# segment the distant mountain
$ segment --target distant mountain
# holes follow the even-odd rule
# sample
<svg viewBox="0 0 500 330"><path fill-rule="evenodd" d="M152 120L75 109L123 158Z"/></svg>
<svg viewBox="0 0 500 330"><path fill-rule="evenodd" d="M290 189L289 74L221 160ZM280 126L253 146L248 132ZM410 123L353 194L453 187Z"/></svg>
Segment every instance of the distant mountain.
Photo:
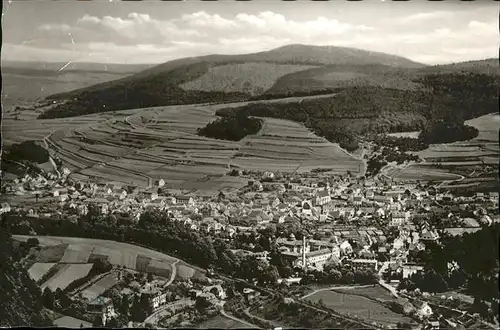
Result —
<svg viewBox="0 0 500 330"><path fill-rule="evenodd" d="M70 100L69 102L53 109L42 116L46 118L73 116L97 112L163 105L243 100L264 94L282 77L297 72L329 66L368 66L373 65L394 68L414 69L425 67L425 65L394 55L343 47L322 46L290 45L268 51L239 55L212 55L180 59L164 63L127 77L72 91L51 96L50 99Z"/></svg>
<svg viewBox="0 0 500 330"><path fill-rule="evenodd" d="M463 71L475 72L485 70L492 61L431 67L399 56L345 47L294 45L288 45L268 51L239 55L211 55L178 59L161 64L129 76L64 93L52 95L50 99L68 101L41 114L41 118L70 117L99 112L167 105L215 102L239 101L285 95L300 95L356 87L370 87L413 91L423 89L419 77L429 74L453 73ZM494 68L490 74L496 74Z"/></svg>
<svg viewBox="0 0 500 330"><path fill-rule="evenodd" d="M461 62L444 65L439 65L423 68L419 70L422 73L451 73L459 71L467 71L477 73L487 74L492 75L500 75L500 71L499 58L493 58L489 59L473 61Z"/></svg>

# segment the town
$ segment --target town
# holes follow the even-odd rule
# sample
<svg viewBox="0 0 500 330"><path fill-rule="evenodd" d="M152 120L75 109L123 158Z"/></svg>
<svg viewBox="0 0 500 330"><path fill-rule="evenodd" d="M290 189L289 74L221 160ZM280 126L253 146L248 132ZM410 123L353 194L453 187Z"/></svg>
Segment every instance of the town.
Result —
<svg viewBox="0 0 500 330"><path fill-rule="evenodd" d="M429 266L429 255L448 241L490 228L499 222L498 192L455 195L431 182L394 182L381 176L370 178L334 175L319 171L299 174L261 173L232 169L227 175L238 176L247 181L246 187L232 191L221 191L212 197L202 197L192 192L171 189L162 178L147 190L121 184L74 181L68 168L60 168L56 173L39 173L2 181L2 217L10 220L13 234L60 236L43 224L57 221L69 223L78 228L113 222L112 229L120 223L151 233L174 224L190 235L195 235L208 244L199 248L200 255L195 255L181 246L165 251L190 263L202 276L182 277L157 265L134 269L101 260L90 265L83 276L63 288L49 283L55 271L48 270L35 280L44 288L43 299L53 310L65 311L55 324L64 327L97 325L143 327L208 326L207 319L214 315L222 315L240 327L344 327L346 322L365 328L395 328L420 326L427 328L497 328L498 296L491 299L473 297L464 290L464 281L446 284ZM368 297L401 319L388 321L381 316L339 310L326 302L328 290L336 288L375 292L378 298ZM282 315L277 319L271 316L296 308L315 320L321 312L331 316L331 320L307 325L298 319L292 320ZM117 234L96 233L96 226L89 238L120 240ZM32 238L22 244L39 250L44 236L39 236L35 243ZM156 249L147 239L137 238L129 243ZM459 266L449 262L445 272L452 279ZM103 279L110 279L110 284L98 290L91 290ZM236 266L232 264L234 255L241 259ZM221 254L230 260L221 260ZM31 266L40 267L40 261Z"/></svg>

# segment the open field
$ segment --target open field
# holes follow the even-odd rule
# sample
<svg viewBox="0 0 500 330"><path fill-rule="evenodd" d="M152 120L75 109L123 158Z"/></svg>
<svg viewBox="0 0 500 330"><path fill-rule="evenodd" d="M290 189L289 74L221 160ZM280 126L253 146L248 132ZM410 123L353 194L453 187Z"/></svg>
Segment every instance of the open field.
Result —
<svg viewBox="0 0 500 330"><path fill-rule="evenodd" d="M197 329L228 329L247 328L251 328L251 327L243 323L232 320L221 315L217 315L217 316L211 318L201 323L196 326Z"/></svg>
<svg viewBox="0 0 500 330"><path fill-rule="evenodd" d="M381 304L362 296L354 295L346 293L342 293L331 291L321 291L308 298L309 301L316 302L320 300L328 307L334 309L338 312L343 313L348 313L362 318L370 322L376 321L375 322L388 325L389 324L396 324L399 322L409 322L412 320L405 316L395 313Z"/></svg>
<svg viewBox="0 0 500 330"><path fill-rule="evenodd" d="M378 285L373 285L375 286L357 288L355 287L347 289L337 289L331 290L336 292L362 296L372 299L380 299L388 301L394 301L395 298L389 291Z"/></svg>
<svg viewBox="0 0 500 330"><path fill-rule="evenodd" d="M271 88L279 78L288 74L316 67L314 66L278 64L272 63L250 63L233 64L229 64L212 67L209 67L208 72L196 79L183 84L180 87L186 90L196 90L210 92L222 91L227 92L241 92L253 95L261 94Z"/></svg>
<svg viewBox="0 0 500 330"><path fill-rule="evenodd" d="M43 291L47 286L52 292L59 288L63 290L70 284L77 279L85 277L90 271L93 265L94 264L64 264L55 275L54 275L44 283L40 286Z"/></svg>
<svg viewBox="0 0 500 330"><path fill-rule="evenodd" d="M424 165L422 164L414 164L402 169L394 169L388 174L394 178L395 180L404 181L422 180L423 181L439 181L458 180L462 178L461 176L450 172L444 169L438 169L431 165L433 164Z"/></svg>
<svg viewBox="0 0 500 330"><path fill-rule="evenodd" d="M479 135L473 140L481 141L498 142L499 140L500 119L500 115L497 113L487 115L483 116L466 121L465 124L475 127L479 130Z"/></svg>
<svg viewBox="0 0 500 330"><path fill-rule="evenodd" d="M36 282L43 278L44 275L48 273L50 269L56 265L56 263L35 263L29 268L28 272L31 278Z"/></svg>

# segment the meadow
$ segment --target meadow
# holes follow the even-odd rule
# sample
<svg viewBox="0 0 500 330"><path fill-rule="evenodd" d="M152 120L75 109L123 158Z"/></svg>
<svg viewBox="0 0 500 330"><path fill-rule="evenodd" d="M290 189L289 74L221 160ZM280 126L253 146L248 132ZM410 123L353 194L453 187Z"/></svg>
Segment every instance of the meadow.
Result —
<svg viewBox="0 0 500 330"><path fill-rule="evenodd" d="M309 301L316 302L322 300L326 307L331 308L340 313L348 313L362 318L370 322L376 322L385 325L397 324L399 322L409 322L412 320L407 317L396 313L379 303L371 299L359 295L351 294L347 291L341 293L333 291L321 291L308 298Z"/></svg>
<svg viewBox="0 0 500 330"><path fill-rule="evenodd" d="M221 315L217 315L201 323L196 326L197 329L234 329L247 328L251 328L251 327L243 323L232 320Z"/></svg>

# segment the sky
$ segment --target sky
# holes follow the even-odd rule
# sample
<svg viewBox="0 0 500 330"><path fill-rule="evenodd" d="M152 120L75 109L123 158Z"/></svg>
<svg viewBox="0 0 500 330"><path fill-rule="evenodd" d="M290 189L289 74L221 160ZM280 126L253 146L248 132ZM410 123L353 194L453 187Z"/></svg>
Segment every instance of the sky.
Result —
<svg viewBox="0 0 500 330"><path fill-rule="evenodd" d="M498 57L499 41L499 2L489 1L462 2L453 0L433 2L415 0L407 2L393 2L389 0L368 0L356 2L338 1L286 1L262 0L244 1L220 0L216 2L189 0L171 2L148 0L142 2L107 0L79 1L72 0L4 0L2 14L3 41L2 46L2 60L57 62L72 61L110 63L161 63L178 58L214 54L239 54L263 51L289 44L303 44L351 47L393 54L426 64L441 64Z"/></svg>

